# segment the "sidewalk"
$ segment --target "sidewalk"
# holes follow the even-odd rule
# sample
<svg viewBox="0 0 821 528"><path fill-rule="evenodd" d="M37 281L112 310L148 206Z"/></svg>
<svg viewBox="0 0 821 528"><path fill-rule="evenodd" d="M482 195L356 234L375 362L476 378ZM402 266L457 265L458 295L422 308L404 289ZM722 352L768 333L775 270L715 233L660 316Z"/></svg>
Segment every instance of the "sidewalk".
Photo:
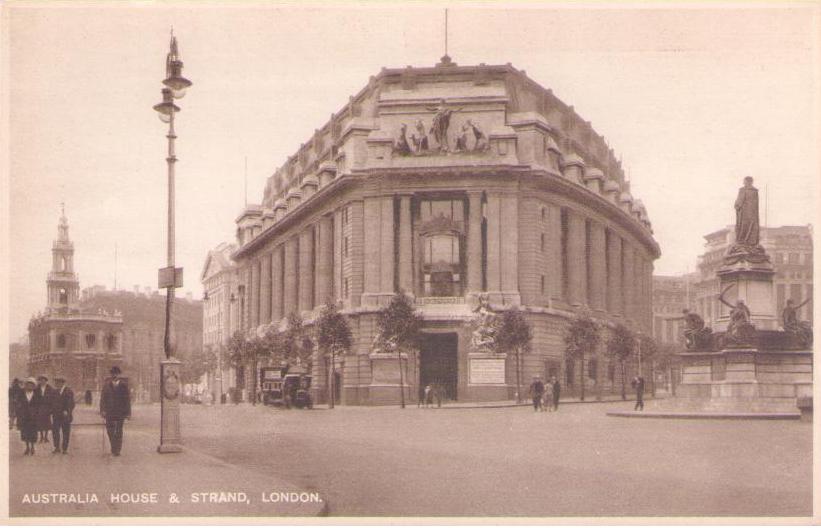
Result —
<svg viewBox="0 0 821 528"><path fill-rule="evenodd" d="M452 402L442 403L441 407L437 407L435 401L428 409L448 410L449 409L489 409L519 407L532 407L532 400L524 397L522 402L518 403L514 400L508 400L481 402ZM635 395L632 396L628 395L627 399L623 400L620 395L604 395L601 400L597 400L594 393L592 396L586 395L584 402L578 397L561 397L559 402L561 406L568 404L625 403L635 402ZM423 408L417 406L417 402L406 402L406 408ZM314 409L320 409L325 410L329 408L327 404L314 405ZM342 409L346 408L363 407L361 406L349 406L337 404L336 408ZM391 407L398 407L398 404L373 406L374 408ZM645 401L650 401L656 399L650 396L645 396Z"/></svg>
<svg viewBox="0 0 821 528"><path fill-rule="evenodd" d="M126 422L122 456L110 456L104 426L79 424L96 422L92 416L85 412L75 417L78 425L73 428L69 455L51 454L52 444L38 444L36 456L23 456L24 445L19 440L19 434L12 437L10 448L10 516L17 516L214 516L314 516L326 514L327 508L324 499L315 492L298 488L280 480L276 476L251 472L207 455L187 449L177 454L156 454L158 434L132 427ZM180 502L174 503L171 497L176 497Z"/></svg>

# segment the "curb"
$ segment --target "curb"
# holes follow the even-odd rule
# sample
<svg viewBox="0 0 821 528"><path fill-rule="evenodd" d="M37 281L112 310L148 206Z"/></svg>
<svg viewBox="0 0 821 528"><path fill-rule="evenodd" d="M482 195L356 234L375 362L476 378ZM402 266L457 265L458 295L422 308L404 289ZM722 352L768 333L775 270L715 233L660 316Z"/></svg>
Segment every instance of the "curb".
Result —
<svg viewBox="0 0 821 528"><path fill-rule="evenodd" d="M700 419L721 420L800 420L801 415L797 413L709 413L705 412L701 413L697 412L657 412L619 411L606 412L606 416L622 418L666 419L685 419L696 420Z"/></svg>

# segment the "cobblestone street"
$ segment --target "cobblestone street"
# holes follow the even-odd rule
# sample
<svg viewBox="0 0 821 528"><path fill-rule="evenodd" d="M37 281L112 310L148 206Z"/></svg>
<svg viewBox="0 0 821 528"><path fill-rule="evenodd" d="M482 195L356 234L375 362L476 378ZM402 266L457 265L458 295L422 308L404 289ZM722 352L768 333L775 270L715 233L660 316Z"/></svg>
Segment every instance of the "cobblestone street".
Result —
<svg viewBox="0 0 821 528"><path fill-rule="evenodd" d="M639 420L606 417L604 412L629 406L629 402L565 405L556 413L535 413L526 407L493 409L415 409L338 407L334 410L287 411L258 406L183 406L183 433L188 451L226 466L203 468L188 480L206 479L210 490L217 481L227 491L240 485L255 497L267 489L266 477L321 494L331 515L614 515L761 515L786 516L811 514L811 425L797 421ZM154 442L133 442L134 438L155 435L159 406L136 407L134 420L127 425L123 459L139 460L146 470L153 464L164 464L175 456L153 454ZM102 451L99 433L78 433L75 449L94 453L100 468L85 464L76 468L79 481L71 489L83 490L81 483L100 483L100 470L113 462ZM21 473L25 466L53 456L45 449L31 461L14 450L12 454L12 475L36 490L37 476L49 474L42 467L33 474ZM224 513L231 508L203 509L203 514Z"/></svg>

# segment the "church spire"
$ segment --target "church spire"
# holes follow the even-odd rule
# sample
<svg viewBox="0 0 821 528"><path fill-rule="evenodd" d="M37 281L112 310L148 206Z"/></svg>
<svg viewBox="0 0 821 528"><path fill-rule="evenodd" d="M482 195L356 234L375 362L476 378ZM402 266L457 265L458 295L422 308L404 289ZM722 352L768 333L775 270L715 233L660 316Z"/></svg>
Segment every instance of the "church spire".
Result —
<svg viewBox="0 0 821 528"><path fill-rule="evenodd" d="M73 268L74 247L69 237L69 229L68 222L65 212L65 204L61 202L61 213L58 225L58 235L52 246L52 268L47 280L48 298L48 307L53 308L66 308L70 305L76 304L79 300L79 280Z"/></svg>

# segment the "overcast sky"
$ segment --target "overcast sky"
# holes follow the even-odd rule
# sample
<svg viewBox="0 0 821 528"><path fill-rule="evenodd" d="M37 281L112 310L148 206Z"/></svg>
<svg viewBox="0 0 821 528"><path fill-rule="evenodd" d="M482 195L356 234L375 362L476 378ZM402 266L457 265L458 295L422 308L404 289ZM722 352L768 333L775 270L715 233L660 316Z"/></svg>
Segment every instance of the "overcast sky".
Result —
<svg viewBox="0 0 821 528"><path fill-rule="evenodd" d="M234 237L234 221L244 202L244 161L247 156L248 202L260 202L265 179L383 67L432 66L444 54L443 11L440 6L347 8L209 7L7 8L10 87L10 337L24 336L29 317L44 306L52 240L56 237L60 202L65 202L82 287L115 284L115 244L118 248L117 286L130 289L135 285L156 287L157 269L165 264L166 129L150 107L159 101L171 25L178 38L186 76L193 81L177 123L177 264L185 267L185 290L201 296L199 278L207 250ZM644 200L663 254L654 267L663 275L694 270L706 234L732 222L732 203L743 176L751 174L766 197L768 225L812 223L818 173L817 138L813 98L820 90L812 71L819 17L808 8L702 9L508 9L452 5L449 12L449 53L459 65L511 63L567 103L604 135L628 170L634 196Z"/></svg>

